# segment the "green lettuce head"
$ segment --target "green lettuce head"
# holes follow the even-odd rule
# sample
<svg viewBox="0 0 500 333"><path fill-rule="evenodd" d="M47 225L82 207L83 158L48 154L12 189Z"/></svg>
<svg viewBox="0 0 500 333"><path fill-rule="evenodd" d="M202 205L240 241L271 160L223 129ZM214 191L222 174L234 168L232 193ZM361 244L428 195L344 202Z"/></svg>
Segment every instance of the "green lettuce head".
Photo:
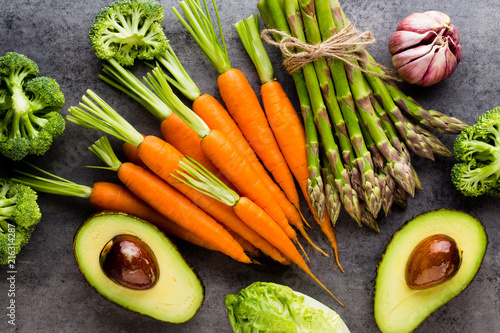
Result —
<svg viewBox="0 0 500 333"><path fill-rule="evenodd" d="M313 298L294 291L289 287L273 283L256 282L234 295L226 295L225 304L228 310L229 319L234 332L241 333L250 332L254 333L261 332L273 333L282 332L301 332L305 333L330 332L349 333L349 330L338 314Z"/></svg>

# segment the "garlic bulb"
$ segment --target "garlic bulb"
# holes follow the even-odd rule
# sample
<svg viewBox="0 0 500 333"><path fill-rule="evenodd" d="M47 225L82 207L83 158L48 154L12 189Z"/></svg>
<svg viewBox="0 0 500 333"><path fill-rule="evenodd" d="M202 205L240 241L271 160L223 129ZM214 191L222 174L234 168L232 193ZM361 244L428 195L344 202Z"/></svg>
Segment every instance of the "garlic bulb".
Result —
<svg viewBox="0 0 500 333"><path fill-rule="evenodd" d="M396 67L401 78L410 83L425 87L435 84L452 74L460 61L462 54L462 48L459 43L460 39L459 33L455 26L450 23L450 19L447 15L437 11L429 11L422 13L414 13L404 18L399 24L395 33L389 38L389 50L393 57L393 65Z"/></svg>

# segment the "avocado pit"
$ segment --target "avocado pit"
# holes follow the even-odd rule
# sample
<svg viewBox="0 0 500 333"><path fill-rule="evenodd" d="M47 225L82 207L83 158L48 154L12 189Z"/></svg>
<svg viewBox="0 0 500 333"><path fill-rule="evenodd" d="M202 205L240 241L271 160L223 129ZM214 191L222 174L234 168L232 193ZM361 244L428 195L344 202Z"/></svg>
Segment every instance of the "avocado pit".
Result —
<svg viewBox="0 0 500 333"><path fill-rule="evenodd" d="M409 288L417 290L421 290L430 288L436 286L449 280L457 273L461 263L461 252L454 239L447 235L443 234L436 234L423 239L413 250L409 257L406 267L405 276L406 282Z"/></svg>
<svg viewBox="0 0 500 333"><path fill-rule="evenodd" d="M148 245L139 238L131 235L122 234L114 237L104 246L100 254L100 264L103 271L111 280L125 287L136 290L144 290L152 288L156 283L158 279L159 273L156 257Z"/></svg>

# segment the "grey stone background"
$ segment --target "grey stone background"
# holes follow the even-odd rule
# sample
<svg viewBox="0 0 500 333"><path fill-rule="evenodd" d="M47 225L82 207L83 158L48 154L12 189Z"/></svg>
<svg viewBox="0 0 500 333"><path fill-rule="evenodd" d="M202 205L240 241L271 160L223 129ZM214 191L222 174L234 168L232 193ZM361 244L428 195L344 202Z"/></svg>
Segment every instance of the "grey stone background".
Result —
<svg viewBox="0 0 500 333"><path fill-rule="evenodd" d="M434 162L413 157L424 188L410 200L406 211L397 208L386 218L380 219L381 232L377 234L365 228L358 228L343 212L336 228L341 261L345 270L343 275L331 260L308 248L311 269L347 306L343 309L297 267L279 269L239 264L220 254L209 252L179 241L179 249L201 278L206 288L206 299L198 314L188 323L177 325L162 323L127 311L107 301L92 290L78 270L72 251L72 241L77 228L93 212L86 200L39 194L43 218L17 262L16 291L16 328L7 325L7 276L4 267L0 271L0 331L41 332L231 332L223 302L226 294L235 293L255 281L269 281L285 284L322 301L338 312L353 332L377 332L373 317L373 289L377 264L391 235L413 216L434 209L445 208L463 210L483 221L490 240L483 264L476 277L467 289L424 321L415 332L500 332L500 260L498 217L500 211L498 198L464 198L453 187L448 176L455 159L438 157ZM388 38L403 17L416 11L439 10L448 14L461 33L464 53L462 61L454 74L438 85L425 89L402 85L403 89L424 105L458 117L472 124L479 114L500 104L499 89L500 60L499 53L500 4L494 0L467 1L353 0L343 2L343 7L348 16L361 29L371 29L378 41L368 50L384 65L391 65L387 44ZM67 115L67 108L78 103L87 88L93 89L132 122L141 132L160 135L158 122L135 102L100 81L97 76L101 69L101 61L94 56L87 38L87 32L99 9L109 2L105 0L80 1L64 0L0 0L0 55L10 50L22 53L39 63L41 75L51 76L59 82L66 96L66 104L62 112ZM118 181L112 172L83 168L87 165L101 165L87 149L102 134L68 123L66 131L45 156L27 159L43 168L78 183L91 186L96 181ZM164 27L174 49L201 90L219 98L216 85L217 74L170 10L175 2L160 0L166 9ZM233 28L234 23L257 12L255 1L219 1L218 5L232 66L244 71L252 85L257 89L259 85L258 77ZM280 55L276 49L268 49L277 68L276 75L296 104L297 100L290 78L279 65ZM7 176L16 165L2 158L0 162L0 176ZM325 248L327 244L315 226L311 232L314 240ZM455 136L440 136L450 149ZM121 144L113 139L112 144L118 149ZM144 66L137 66L136 71L145 70Z"/></svg>

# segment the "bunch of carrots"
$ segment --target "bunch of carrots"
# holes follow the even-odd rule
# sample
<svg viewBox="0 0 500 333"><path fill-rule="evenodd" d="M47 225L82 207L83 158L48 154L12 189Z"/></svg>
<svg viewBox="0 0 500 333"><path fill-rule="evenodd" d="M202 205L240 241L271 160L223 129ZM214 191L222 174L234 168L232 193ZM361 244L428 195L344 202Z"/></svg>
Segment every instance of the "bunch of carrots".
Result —
<svg viewBox="0 0 500 333"><path fill-rule="evenodd" d="M203 9L196 0L180 1L180 6L187 19L174 9L175 13L202 48L210 48L213 52L204 52L219 73L217 82L225 107L210 95L202 94L184 69L170 46L160 62L141 80L112 57L103 64L101 79L131 97L161 121L162 138L141 133L95 92L88 89L78 106L69 107L67 119L75 124L106 133L123 142L123 152L128 161L122 163L113 151L107 138L103 137L91 146L90 150L106 164L98 167L115 171L123 185L100 182L91 187L75 183L32 166L46 176L38 176L21 171L16 180L43 192L87 198L95 209L127 212L148 220L170 234L207 249L219 251L242 263L256 263L261 252L284 266L293 262L333 296L326 286L312 273L307 264L307 255L299 240L299 234L315 249L327 256L329 255L311 240L306 229L308 225L300 210L299 195L295 184L296 180L313 213L317 211L310 200L312 187L308 168L306 132L299 116L279 83L274 79L272 66L262 45L252 46L258 35L258 27L253 20L243 20L237 24L239 33L250 56L258 52L262 57L252 58L258 70L265 65L269 70L261 76L263 108L257 96L242 72L231 66L222 33L217 39L206 3ZM332 247L339 267L337 245L334 230L327 212L313 215ZM188 107L173 90L172 85L193 103Z"/></svg>

